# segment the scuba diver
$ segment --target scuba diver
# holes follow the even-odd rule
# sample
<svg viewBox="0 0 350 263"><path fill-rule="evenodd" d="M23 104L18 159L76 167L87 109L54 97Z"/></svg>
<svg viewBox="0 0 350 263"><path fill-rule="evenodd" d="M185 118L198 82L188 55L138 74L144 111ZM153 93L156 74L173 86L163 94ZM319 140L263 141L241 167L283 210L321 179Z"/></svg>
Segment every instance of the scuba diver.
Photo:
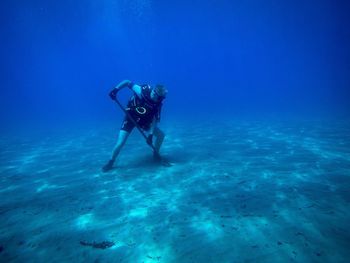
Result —
<svg viewBox="0 0 350 263"><path fill-rule="evenodd" d="M128 80L124 80L117 85L109 94L110 98L118 103L122 108L126 114L120 130L117 142L113 150L111 158L102 168L103 172L106 172L112 169L114 163L122 148L126 142L128 137L135 126L137 127L147 140L147 142L153 149L153 156L155 160L161 160L159 152L161 146L164 139L165 135L157 126L160 120L160 116L162 103L166 96L167 92L166 88L163 85L157 84L154 88L147 84L143 85L138 85ZM124 109L117 99L117 93L122 89L127 87L135 93L129 100L126 108ZM153 137L155 137L155 140L153 144Z"/></svg>

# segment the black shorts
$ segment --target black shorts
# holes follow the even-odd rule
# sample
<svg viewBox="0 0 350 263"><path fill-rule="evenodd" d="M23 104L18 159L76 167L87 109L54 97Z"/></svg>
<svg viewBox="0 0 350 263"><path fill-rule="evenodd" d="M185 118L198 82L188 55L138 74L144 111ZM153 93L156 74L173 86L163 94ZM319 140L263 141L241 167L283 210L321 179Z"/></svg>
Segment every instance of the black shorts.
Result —
<svg viewBox="0 0 350 263"><path fill-rule="evenodd" d="M126 115L122 124L121 129L122 130L126 131L130 133L133 129L135 126L135 125ZM137 122L141 129L145 130L146 131L150 129L150 122L146 122L141 120L134 120Z"/></svg>

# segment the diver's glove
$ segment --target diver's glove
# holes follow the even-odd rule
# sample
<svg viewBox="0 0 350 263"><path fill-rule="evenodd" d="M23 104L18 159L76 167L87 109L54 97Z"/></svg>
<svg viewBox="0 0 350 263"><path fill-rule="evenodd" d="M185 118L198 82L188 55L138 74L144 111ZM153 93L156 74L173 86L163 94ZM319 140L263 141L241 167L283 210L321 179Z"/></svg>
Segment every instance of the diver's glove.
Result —
<svg viewBox="0 0 350 263"><path fill-rule="evenodd" d="M110 91L109 95L112 100L116 100L117 93L122 89L126 87L131 88L133 87L134 83L128 80L123 80L125 81L120 82L115 88Z"/></svg>
<svg viewBox="0 0 350 263"><path fill-rule="evenodd" d="M116 100L116 97L119 90L118 88L114 88L109 94L109 95L112 100Z"/></svg>
<svg viewBox="0 0 350 263"><path fill-rule="evenodd" d="M148 135L147 139L147 143L148 145L152 145L153 141L152 143L153 139L153 134L149 134L151 135Z"/></svg>

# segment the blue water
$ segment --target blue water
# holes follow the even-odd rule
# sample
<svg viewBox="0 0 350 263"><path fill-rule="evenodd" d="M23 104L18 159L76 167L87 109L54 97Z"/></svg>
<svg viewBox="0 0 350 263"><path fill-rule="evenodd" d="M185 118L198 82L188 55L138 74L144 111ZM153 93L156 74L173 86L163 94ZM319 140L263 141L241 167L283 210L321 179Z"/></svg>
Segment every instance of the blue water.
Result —
<svg viewBox="0 0 350 263"><path fill-rule="evenodd" d="M0 84L0 262L348 262L350 243L349 221L350 217L350 92L350 33L349 4L341 1L306 2L302 1L180 1L170 2L145 0L63 1L56 2L38 1L5 1L1 3L0 27L2 38L0 42L1 65ZM108 96L109 91L125 78L137 83L164 84L169 91L163 107L160 128L167 134L160 153L173 165L166 168L153 160L151 151L137 130L133 131L111 171L102 174L101 168L110 157L124 114ZM120 95L124 104L132 93L125 89Z"/></svg>

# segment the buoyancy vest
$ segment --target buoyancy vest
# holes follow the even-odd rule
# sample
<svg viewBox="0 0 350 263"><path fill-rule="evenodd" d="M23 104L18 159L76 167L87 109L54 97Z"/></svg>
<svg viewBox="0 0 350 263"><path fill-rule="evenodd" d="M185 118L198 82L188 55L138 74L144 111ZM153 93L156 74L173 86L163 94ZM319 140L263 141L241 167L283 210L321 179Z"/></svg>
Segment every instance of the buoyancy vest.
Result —
<svg viewBox="0 0 350 263"><path fill-rule="evenodd" d="M149 85L141 85L141 95L140 97L135 94L129 99L126 109L136 122L141 126L149 126L155 117L159 122L160 118L160 112L162 104L162 101L156 102L152 100L150 95L152 90Z"/></svg>

